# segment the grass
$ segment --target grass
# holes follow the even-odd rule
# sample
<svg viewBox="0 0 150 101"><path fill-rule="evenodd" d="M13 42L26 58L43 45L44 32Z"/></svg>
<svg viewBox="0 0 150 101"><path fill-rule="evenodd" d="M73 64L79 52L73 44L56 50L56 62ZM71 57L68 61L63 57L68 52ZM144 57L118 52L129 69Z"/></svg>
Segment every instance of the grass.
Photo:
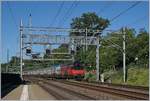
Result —
<svg viewBox="0 0 150 101"><path fill-rule="evenodd" d="M127 75L127 79L126 83L123 82L123 72L122 70L118 71L115 71L111 70L104 73L105 78L105 82L109 82L111 81L112 83L119 84L126 84L130 85L139 86L144 86L148 87L149 85L149 68L142 68L136 67L132 67L128 69ZM88 79L90 81L95 81L96 79L96 75L95 75L88 73L85 75L85 79Z"/></svg>
<svg viewBox="0 0 150 101"><path fill-rule="evenodd" d="M128 71L127 80L126 84L138 86L149 86L149 69L147 68L129 68ZM123 73L120 71L116 71L111 77L112 83L118 83L121 84L119 83L123 84Z"/></svg>

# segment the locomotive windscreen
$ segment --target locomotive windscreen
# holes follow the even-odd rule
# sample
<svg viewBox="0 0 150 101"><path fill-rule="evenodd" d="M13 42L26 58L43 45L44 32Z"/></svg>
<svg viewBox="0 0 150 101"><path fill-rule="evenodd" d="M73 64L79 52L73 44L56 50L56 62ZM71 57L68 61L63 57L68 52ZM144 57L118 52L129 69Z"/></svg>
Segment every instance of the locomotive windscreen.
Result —
<svg viewBox="0 0 150 101"><path fill-rule="evenodd" d="M83 69L83 65L78 61L76 61L75 63L74 61L73 68L77 70Z"/></svg>

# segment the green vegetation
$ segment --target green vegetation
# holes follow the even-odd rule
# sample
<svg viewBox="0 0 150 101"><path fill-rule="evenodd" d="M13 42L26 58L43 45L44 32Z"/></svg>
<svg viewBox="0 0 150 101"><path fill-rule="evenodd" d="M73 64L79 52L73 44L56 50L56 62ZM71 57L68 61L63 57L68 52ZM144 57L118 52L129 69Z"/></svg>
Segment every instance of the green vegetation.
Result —
<svg viewBox="0 0 150 101"><path fill-rule="evenodd" d="M147 68L140 68L134 67L136 68L129 68L128 71L128 76L126 84L140 86L149 86L149 80L148 82L149 76L149 69ZM116 71L111 77L112 83L120 83L118 84L123 83L123 80L122 71L120 70L121 71Z"/></svg>
<svg viewBox="0 0 150 101"><path fill-rule="evenodd" d="M123 42L122 33L122 29L121 27L119 34L121 35L115 35L119 33L113 32L106 33L102 38L101 36L100 59L100 64L101 70L100 72L102 73L109 70L117 70L122 69L123 62L122 57L122 40ZM138 33L132 28L127 28L125 29L126 39L126 65L128 66L132 64L143 65L148 68L148 54L149 52L148 45L149 40L148 42L149 37L148 32L143 29L141 29ZM81 17L77 17L72 21L71 26L73 28L79 28L82 23L81 29L82 28L91 28L92 25L93 26L92 29L93 29L97 28L95 26L99 26L99 30L102 27L100 22L104 22L105 26L103 30L107 27L109 26L109 21L105 20L107 19L100 18L94 13L84 13ZM76 53L75 59L78 60L79 60L86 64L91 64L93 65L93 69L95 69L95 62L96 56L95 58L96 53L95 51L96 47L94 46L90 46L88 47L88 51L85 52L85 47L83 46L78 46L77 55ZM85 35L85 33L70 33L70 35ZM98 18L103 21L101 21L93 22ZM118 45L116 48L116 44ZM90 34L87 35L91 36ZM137 57L137 61L136 59Z"/></svg>
<svg viewBox="0 0 150 101"><path fill-rule="evenodd" d="M109 82L110 84L110 82L116 84L124 84L139 86L144 86L148 87L149 85L149 80L148 82L149 76L149 69L147 68L131 67L133 68L129 68L127 74L128 78L127 76L127 80L126 83L123 82L123 73L122 69L114 71L115 70L110 70L106 72L102 73L104 74L104 78L105 82ZM90 82L95 81L96 79L96 75L88 72L88 74L87 72L84 79L89 81Z"/></svg>
<svg viewBox="0 0 150 101"><path fill-rule="evenodd" d="M95 81L96 79L96 75L93 74L88 72L87 74L86 72L84 79L90 81L88 82L92 81Z"/></svg>
<svg viewBox="0 0 150 101"><path fill-rule="evenodd" d="M77 17L73 18L71 24L71 28L76 29L87 29L85 28L90 29L96 29L103 30L109 26L109 20L107 19L103 19L105 18L100 17L97 15L95 14L97 13L91 12L86 12L88 13L84 13L80 16L82 17ZM75 32L74 33L70 33L70 35L78 36L81 35L85 35L85 33L81 33ZM95 33L87 33L88 36L91 36Z"/></svg>

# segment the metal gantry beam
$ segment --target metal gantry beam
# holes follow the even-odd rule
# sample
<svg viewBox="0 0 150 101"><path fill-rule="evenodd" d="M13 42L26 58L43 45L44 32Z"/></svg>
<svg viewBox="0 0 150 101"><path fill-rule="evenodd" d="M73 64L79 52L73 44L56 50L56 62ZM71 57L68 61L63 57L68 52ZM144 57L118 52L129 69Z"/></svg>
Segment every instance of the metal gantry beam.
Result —
<svg viewBox="0 0 150 101"><path fill-rule="evenodd" d="M74 59L25 59L27 62L27 60L32 61L30 60L35 61L72 61Z"/></svg>
<svg viewBox="0 0 150 101"><path fill-rule="evenodd" d="M22 38L23 34L23 24L21 19L20 24L20 75L22 80L23 78L22 74L23 60L23 36Z"/></svg>
<svg viewBox="0 0 150 101"><path fill-rule="evenodd" d="M102 32L102 30L94 29L96 30L92 29L79 29L65 28L59 28L45 27L36 27L32 26L32 27L27 26L25 27L24 25L23 29L26 31L40 32L73 32L86 33L86 32L89 33L98 33Z"/></svg>
<svg viewBox="0 0 150 101"><path fill-rule="evenodd" d="M92 36L88 36L87 33L92 33L95 35L96 33L100 33L102 32L101 30L85 29L77 29L63 28L59 28L41 27L35 27L31 26L31 21L28 28L28 26L24 27L21 19L20 24L20 74L22 79L22 75L23 59L23 53L24 47L27 47L27 45L31 45L32 48L32 45L47 45L54 44L52 45L59 44L69 44L69 51L71 47L72 49L72 45L75 49L76 46L81 45L86 46L86 51L88 45L95 45L96 47L96 80L98 81L100 80L100 76L99 59L99 51L100 45L99 40L100 40L98 36L96 37ZM123 79L125 83L126 81L126 62L125 55L126 57L125 46L125 30L124 28L122 33L123 37L123 49L121 46L120 50L121 49L123 53ZM73 36L57 35L53 35L47 34L49 32L72 32L85 33L85 36ZM50 60L57 61L61 61L59 60L65 61L69 61L73 60L74 62L74 57L72 57L72 59L37 59L33 59L31 60L38 61L52 61ZM110 32L113 30L106 30ZM44 32L45 34L41 33L39 32ZM59 54L63 54L64 53L58 53ZM115 47L118 47L116 44ZM69 53L65 53L64 54L68 54ZM54 53L54 54L58 54L57 53ZM37 33L38 31L38 35Z"/></svg>
<svg viewBox="0 0 150 101"><path fill-rule="evenodd" d="M96 81L99 81L100 79L100 74L99 61L99 50L100 46L99 41L99 36L97 39L96 52Z"/></svg>
<svg viewBox="0 0 150 101"><path fill-rule="evenodd" d="M82 45L97 45L97 40L96 42L97 37L91 37L87 36L85 41L85 36L73 36L61 35L57 35L41 34L23 34L24 37L23 44L32 44L30 43L35 44L43 45L56 44L67 44ZM72 39L74 42L75 43L72 43Z"/></svg>

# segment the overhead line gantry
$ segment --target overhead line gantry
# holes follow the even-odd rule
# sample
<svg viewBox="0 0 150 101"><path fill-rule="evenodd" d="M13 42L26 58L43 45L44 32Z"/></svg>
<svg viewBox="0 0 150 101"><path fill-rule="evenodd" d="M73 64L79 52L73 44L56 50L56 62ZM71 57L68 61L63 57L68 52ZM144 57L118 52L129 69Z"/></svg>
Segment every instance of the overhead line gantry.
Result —
<svg viewBox="0 0 150 101"><path fill-rule="evenodd" d="M43 57L41 58L37 58L35 59L33 58L27 60L31 61L29 60L40 61L52 61L50 60L57 61L74 61L74 53L76 52L76 48L77 46L92 45L96 46L96 74L97 74L96 78L98 78L95 80L99 81L99 51L100 45L99 41L100 41L99 35L100 35L101 30L85 29L77 29L63 28L59 28L41 27L27 26L23 26L22 20L21 19L20 26L20 75L23 80L22 74L23 76L23 70L22 68L24 63L22 62L25 60L24 57L24 52L26 48L31 47L31 50L33 45L40 45L44 46L48 45L63 44L67 44L69 45L68 50L69 48L69 52L66 54L69 54L73 57L70 59L58 59L54 58L44 59ZM47 33L49 32L66 32L70 33L73 32L84 33L88 33L99 34L98 36L82 36L58 35L52 35ZM32 51L30 51L31 53L32 56ZM57 54L61 54L59 53L54 53Z"/></svg>

